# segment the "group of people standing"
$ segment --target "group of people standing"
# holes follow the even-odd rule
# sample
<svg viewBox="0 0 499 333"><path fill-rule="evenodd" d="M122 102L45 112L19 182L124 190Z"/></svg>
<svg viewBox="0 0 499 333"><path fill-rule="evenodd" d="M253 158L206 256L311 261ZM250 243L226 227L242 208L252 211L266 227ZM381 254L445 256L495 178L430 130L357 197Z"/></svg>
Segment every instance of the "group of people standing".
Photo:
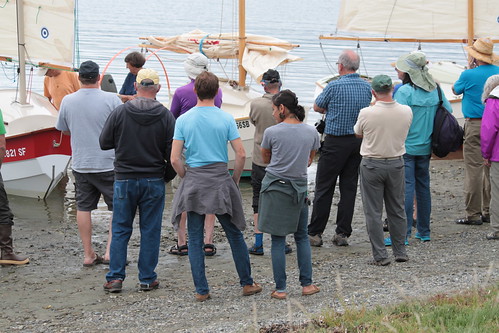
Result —
<svg viewBox="0 0 499 333"><path fill-rule="evenodd" d="M291 252L285 237L291 234L295 240L302 295L312 295L320 291L312 282L311 246L323 246L322 235L328 223L334 191L338 180L340 193L333 244L345 247L352 232L352 220L359 177L367 230L372 247L373 259L370 264L384 266L392 263L385 246L392 246L396 262L409 261L406 248L412 233L414 204L417 208L416 238L424 242L430 241L431 200L429 168L434 115L440 102L450 111L452 107L428 71L427 60L422 51L402 55L394 65L402 84L395 93L392 80L387 75L377 75L370 83L356 74L361 59L354 51L344 50L338 58L338 79L329 83L315 101L314 110L325 115L325 136L318 164L311 219L308 223L310 201L307 190L307 170L320 146L319 135L313 127L303 123L305 111L292 91L281 89L282 83L278 72L270 68L261 78L265 94L251 103L250 120L255 126L252 179L255 243L248 249L242 233L246 226L241 197L238 186L246 155L233 117L220 108L223 98L217 77L208 71L208 59L201 54L190 55L184 65L191 83L176 90L170 111L155 98L161 87L158 73L143 67L144 63L136 54L127 58L127 87L120 96L99 90L99 66L91 61L82 62L78 75L80 89L62 98L56 128L71 136L72 164L76 190L77 222L84 251L83 267L105 263L109 264L104 291L121 292L126 275L128 243L133 230L133 222L138 209L141 238L138 262L140 291L149 291L160 287L155 270L158 262L162 219L165 202L165 169L170 162L179 178L172 205L172 223L177 231L178 241L168 252L189 257L197 302L211 298L205 271L205 257L217 253L213 241L213 227L216 217L222 226L229 243L244 296L260 293L263 288L252 279L249 254L263 255L263 233L271 234L271 251L275 288L270 297L278 299L287 299L286 255ZM497 60L491 40L479 39L468 50L475 68L464 71L452 89L457 93L463 93L463 113L466 118L464 152L466 171L465 189L467 218L455 221L462 224L479 224L490 221L493 229L487 239L499 239L499 141L497 134L499 127L499 68L492 63ZM102 258L92 247L91 211L97 208L101 195L112 213L106 252ZM13 254L10 233L12 214L5 209L5 222L0 221L2 260L26 263L27 259ZM236 155L233 173L228 173L228 142ZM386 211L390 238L383 239L383 205ZM491 165L492 204L487 203L488 170Z"/></svg>

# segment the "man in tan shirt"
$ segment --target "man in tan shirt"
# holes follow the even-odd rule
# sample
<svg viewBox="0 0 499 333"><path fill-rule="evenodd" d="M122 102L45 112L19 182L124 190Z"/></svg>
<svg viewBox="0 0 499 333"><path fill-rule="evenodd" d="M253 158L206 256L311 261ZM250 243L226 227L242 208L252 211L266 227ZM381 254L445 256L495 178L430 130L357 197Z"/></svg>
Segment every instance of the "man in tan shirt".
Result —
<svg viewBox="0 0 499 333"><path fill-rule="evenodd" d="M45 73L44 84L44 96L47 97L57 110L59 110L63 98L67 95L77 91L80 89L80 83L78 80L78 75L74 72L64 71L56 69L47 69Z"/></svg>
<svg viewBox="0 0 499 333"><path fill-rule="evenodd" d="M362 157L360 168L360 185L368 235L371 243L374 260L370 264L381 266L385 266L391 263L384 242L382 214L384 201L387 214L392 245L395 261L404 262L408 260L405 247L405 239L407 227L406 215L404 205L404 166L405 142L412 120L413 115L410 107L398 103L392 100L393 85L389 76L379 75L372 80L372 93L376 100L375 104L361 110L354 128L356 136L363 138L360 150Z"/></svg>

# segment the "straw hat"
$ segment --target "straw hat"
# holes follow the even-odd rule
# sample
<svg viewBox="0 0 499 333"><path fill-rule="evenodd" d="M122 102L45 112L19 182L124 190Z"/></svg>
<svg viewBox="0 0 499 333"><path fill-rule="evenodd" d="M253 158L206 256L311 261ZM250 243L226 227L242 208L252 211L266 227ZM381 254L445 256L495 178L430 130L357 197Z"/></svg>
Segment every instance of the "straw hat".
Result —
<svg viewBox="0 0 499 333"><path fill-rule="evenodd" d="M415 85L429 92L434 90L437 86L432 76L428 71L426 56L423 52L417 51L411 53L400 56L396 63L396 68L400 71L408 74L412 82Z"/></svg>
<svg viewBox="0 0 499 333"><path fill-rule="evenodd" d="M474 42L472 46L465 46L465 48L469 54L471 56L476 59L484 62L489 64L493 64L495 62L499 61L499 56L493 53L493 49L494 43L488 38L479 38Z"/></svg>
<svg viewBox="0 0 499 333"><path fill-rule="evenodd" d="M196 79L196 77L200 74L205 71L208 71L208 63L209 61L207 57L200 53L191 53L184 62L184 68L188 77L192 79Z"/></svg>

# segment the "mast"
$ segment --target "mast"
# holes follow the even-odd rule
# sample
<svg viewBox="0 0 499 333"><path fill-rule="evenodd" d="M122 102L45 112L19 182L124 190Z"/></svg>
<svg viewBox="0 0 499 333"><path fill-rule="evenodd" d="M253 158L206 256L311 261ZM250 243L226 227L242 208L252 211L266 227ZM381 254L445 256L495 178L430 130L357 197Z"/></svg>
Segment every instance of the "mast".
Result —
<svg viewBox="0 0 499 333"><path fill-rule="evenodd" d="M474 41L474 0L468 0L468 38L467 42L468 46L472 45Z"/></svg>
<svg viewBox="0 0 499 333"><path fill-rule="evenodd" d="M245 27L245 0L239 0L239 50L238 59L239 81L239 87L245 87L245 80L247 72L242 65L242 60L246 44Z"/></svg>
<svg viewBox="0 0 499 333"><path fill-rule="evenodd" d="M19 68L19 102L22 106L27 104L25 65L25 51L24 47L25 43L24 30L24 0L16 0L17 22L17 30L18 46Z"/></svg>

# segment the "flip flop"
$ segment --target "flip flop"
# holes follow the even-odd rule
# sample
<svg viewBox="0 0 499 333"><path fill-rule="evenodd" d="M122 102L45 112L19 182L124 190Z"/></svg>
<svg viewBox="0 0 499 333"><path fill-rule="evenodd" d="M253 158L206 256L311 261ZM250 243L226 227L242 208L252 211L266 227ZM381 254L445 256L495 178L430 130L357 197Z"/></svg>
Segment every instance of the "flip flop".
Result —
<svg viewBox="0 0 499 333"><path fill-rule="evenodd" d="M94 260L93 259L92 263L85 264L84 262L83 267L92 267L96 265L104 263L103 262L103 258L96 254L96 256Z"/></svg>
<svg viewBox="0 0 499 333"><path fill-rule="evenodd" d="M302 291L302 296L307 296L315 294L321 291L320 290L316 285L311 285L312 289L308 291Z"/></svg>
<svg viewBox="0 0 499 333"><path fill-rule="evenodd" d="M271 298L280 299L278 300L283 300L287 298L287 293L278 293L277 290L274 290L271 294Z"/></svg>
<svg viewBox="0 0 499 333"><path fill-rule="evenodd" d="M214 256L217 252L216 246L213 244L204 244L204 248L203 246L205 256ZM211 249L211 251L207 251L207 249Z"/></svg>

